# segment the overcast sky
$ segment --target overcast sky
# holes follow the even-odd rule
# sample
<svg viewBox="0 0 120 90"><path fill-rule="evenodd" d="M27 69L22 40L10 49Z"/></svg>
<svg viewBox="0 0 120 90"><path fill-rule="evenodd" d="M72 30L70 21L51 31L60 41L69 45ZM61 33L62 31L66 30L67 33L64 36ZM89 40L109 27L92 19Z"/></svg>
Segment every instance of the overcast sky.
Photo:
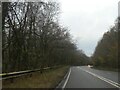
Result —
<svg viewBox="0 0 120 90"><path fill-rule="evenodd" d="M111 26L114 25L114 22L118 15L118 1L120 0L58 0L60 4L61 8L60 23L65 26L70 30L71 35L72 35L74 40L77 40L77 47L85 52L85 54L89 56L92 55L94 51L98 41L99 41L104 33L104 32L108 31Z"/></svg>

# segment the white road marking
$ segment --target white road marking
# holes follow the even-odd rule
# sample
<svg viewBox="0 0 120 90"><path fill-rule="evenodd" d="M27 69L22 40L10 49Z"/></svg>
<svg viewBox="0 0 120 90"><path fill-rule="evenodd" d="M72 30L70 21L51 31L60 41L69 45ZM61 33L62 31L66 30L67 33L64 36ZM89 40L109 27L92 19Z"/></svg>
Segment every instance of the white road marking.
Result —
<svg viewBox="0 0 120 90"><path fill-rule="evenodd" d="M96 77L112 85L118 88L120 88L120 84L108 79L98 75L88 71L83 69L79 67L80 69Z"/></svg>
<svg viewBox="0 0 120 90"><path fill-rule="evenodd" d="M67 78L62 88L62 90L64 90L65 87L69 79L71 71L71 67L70 70L68 74Z"/></svg>

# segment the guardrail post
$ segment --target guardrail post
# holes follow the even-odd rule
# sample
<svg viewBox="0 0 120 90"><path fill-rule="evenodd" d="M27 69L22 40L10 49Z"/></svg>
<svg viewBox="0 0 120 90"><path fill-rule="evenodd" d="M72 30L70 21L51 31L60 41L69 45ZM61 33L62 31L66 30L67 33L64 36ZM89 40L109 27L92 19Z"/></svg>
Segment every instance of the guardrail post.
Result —
<svg viewBox="0 0 120 90"><path fill-rule="evenodd" d="M32 74L29 74L29 77L32 77Z"/></svg>
<svg viewBox="0 0 120 90"><path fill-rule="evenodd" d="M14 81L12 77L10 80L11 83L14 83Z"/></svg>
<svg viewBox="0 0 120 90"><path fill-rule="evenodd" d="M41 67L40 73L42 74L43 73L43 69Z"/></svg>

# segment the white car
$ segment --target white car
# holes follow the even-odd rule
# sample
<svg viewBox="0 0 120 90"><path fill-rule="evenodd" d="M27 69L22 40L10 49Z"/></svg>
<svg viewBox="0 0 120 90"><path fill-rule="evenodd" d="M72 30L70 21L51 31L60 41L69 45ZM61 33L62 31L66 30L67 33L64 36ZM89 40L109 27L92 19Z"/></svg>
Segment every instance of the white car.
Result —
<svg viewBox="0 0 120 90"><path fill-rule="evenodd" d="M88 65L89 69L90 68L94 66Z"/></svg>

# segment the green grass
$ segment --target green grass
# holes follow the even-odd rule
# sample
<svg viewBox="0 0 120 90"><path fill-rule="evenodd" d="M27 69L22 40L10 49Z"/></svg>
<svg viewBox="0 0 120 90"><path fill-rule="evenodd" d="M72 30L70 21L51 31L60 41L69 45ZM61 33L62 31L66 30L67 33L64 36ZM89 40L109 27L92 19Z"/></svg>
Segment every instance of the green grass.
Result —
<svg viewBox="0 0 120 90"><path fill-rule="evenodd" d="M55 88L58 83L62 80L67 71L69 67L70 66L64 66L62 67L61 67L54 69L47 70L45 71L41 74L40 72L36 72L32 73L32 74L31 78L29 75L18 77L20 78L16 78L12 81L14 82L12 84L10 80L3 80L3 88Z"/></svg>

